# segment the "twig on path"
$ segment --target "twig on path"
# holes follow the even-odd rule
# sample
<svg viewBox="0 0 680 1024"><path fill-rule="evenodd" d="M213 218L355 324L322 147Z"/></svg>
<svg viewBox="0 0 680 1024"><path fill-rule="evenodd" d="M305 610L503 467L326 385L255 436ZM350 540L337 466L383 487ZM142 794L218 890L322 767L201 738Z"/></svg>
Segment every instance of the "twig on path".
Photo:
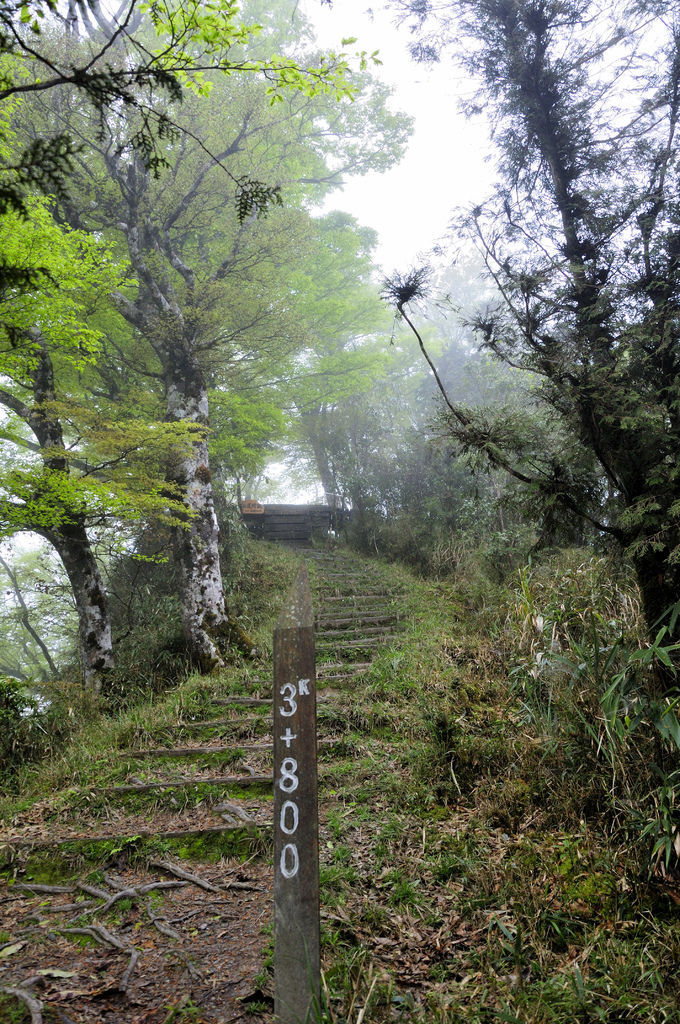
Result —
<svg viewBox="0 0 680 1024"><path fill-rule="evenodd" d="M170 925L183 922L192 918L200 914L204 914L208 911L212 909L215 915L219 915L220 920L240 920L240 914L225 914L213 904L208 904L207 907L204 905L187 913L169 920Z"/></svg>
<svg viewBox="0 0 680 1024"><path fill-rule="evenodd" d="M67 1016L65 1012L56 1006L52 1005L51 1007L51 1011L56 1014L60 1021L64 1024L76 1024L73 1019Z"/></svg>
<svg viewBox="0 0 680 1024"><path fill-rule="evenodd" d="M176 955L183 964L193 981L194 980L201 980L201 973L194 965L187 954L180 950L176 950Z"/></svg>
<svg viewBox="0 0 680 1024"><path fill-rule="evenodd" d="M219 888L198 876L186 871L182 868L166 861L161 861L151 860L149 865L166 871L187 882L190 882L207 891L215 893L219 893Z"/></svg>
<svg viewBox="0 0 680 1024"><path fill-rule="evenodd" d="M107 911L117 902L122 899L136 899L145 894L153 890L185 887L190 883L186 881L171 881L169 882L152 882L139 887L132 887L120 889L115 893L102 905L96 908L96 913L103 913Z"/></svg>
<svg viewBox="0 0 680 1024"><path fill-rule="evenodd" d="M31 1024L43 1024L42 1011L42 1003L22 988L9 986L0 987L0 992L14 997L23 1002L30 1012L31 1020Z"/></svg>
<svg viewBox="0 0 680 1024"><path fill-rule="evenodd" d="M103 875L104 880L110 888L117 891L126 889L129 887L127 883L121 879L104 872Z"/></svg>
<svg viewBox="0 0 680 1024"><path fill-rule="evenodd" d="M116 902L124 898L135 898L138 894L136 889L132 888L127 888L116 891L113 895L109 896L105 903L95 908L97 913L104 913L110 909Z"/></svg>

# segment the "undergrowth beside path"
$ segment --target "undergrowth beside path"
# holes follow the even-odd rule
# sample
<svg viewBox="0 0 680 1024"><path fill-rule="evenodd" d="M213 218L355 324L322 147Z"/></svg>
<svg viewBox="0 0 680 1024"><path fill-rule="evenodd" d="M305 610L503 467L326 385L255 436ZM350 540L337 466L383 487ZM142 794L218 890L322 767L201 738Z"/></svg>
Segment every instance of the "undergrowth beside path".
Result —
<svg viewBox="0 0 680 1024"><path fill-rule="evenodd" d="M335 1024L399 1021L445 1024L594 1022L652 1024L680 1021L677 969L680 941L675 863L658 840L675 826L661 814L649 771L654 761L670 776L675 766L668 738L642 723L629 736L615 732L630 707L622 696L614 711L602 698L623 672L628 695L634 682L628 668L643 663L633 591L580 553L541 569L527 569L507 591L416 579L407 570L342 551L309 559L318 615L322 934L324 1019ZM48 762L18 774L18 792L2 803L5 834L52 838L71 829L72 843L58 848L24 845L7 852L0 943L0 1019L17 1024L32 1020L28 992L42 1003L45 1024L271 1021L271 854L268 827L271 806L264 746L271 737L265 702L270 694L271 627L299 559L294 553L262 545L253 549L259 585L246 602L260 654L211 677L191 676L172 691L99 722L82 715L83 730ZM199 749L181 759L165 751ZM251 705L233 705L240 694L255 700ZM121 838L93 841L108 830ZM98 927L121 942L113 946Z"/></svg>

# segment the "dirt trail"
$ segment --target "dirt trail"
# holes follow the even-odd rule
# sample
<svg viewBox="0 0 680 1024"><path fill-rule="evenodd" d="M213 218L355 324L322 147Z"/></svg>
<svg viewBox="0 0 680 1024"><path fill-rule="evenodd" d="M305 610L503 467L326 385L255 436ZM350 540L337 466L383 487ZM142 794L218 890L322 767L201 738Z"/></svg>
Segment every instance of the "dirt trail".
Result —
<svg viewBox="0 0 680 1024"><path fill-rule="evenodd" d="M272 1000L266 968L272 912L271 823L271 679L261 679L248 697L219 693L206 718L177 721L164 746L141 741L118 753L125 778L110 787L51 796L19 813L0 836L0 849L14 876L0 898L0 1018L15 1022L78 1024L234 1024L254 1019L271 1020ZM341 718L333 712L359 684L377 650L399 630L398 596L385 587L378 568L359 568L350 555L308 550L303 555L315 568L320 759L326 762L343 740ZM321 817L324 821L323 783L320 787Z"/></svg>

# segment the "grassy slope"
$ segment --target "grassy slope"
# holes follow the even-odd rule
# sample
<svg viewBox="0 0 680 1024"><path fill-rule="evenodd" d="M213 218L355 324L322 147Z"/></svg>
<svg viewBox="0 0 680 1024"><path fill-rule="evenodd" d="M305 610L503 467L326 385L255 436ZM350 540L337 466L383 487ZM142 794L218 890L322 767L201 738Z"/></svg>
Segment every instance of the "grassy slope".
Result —
<svg viewBox="0 0 680 1024"><path fill-rule="evenodd" d="M536 659L537 610L521 599L512 616L489 590L416 580L402 568L382 566L387 584L404 589L408 628L380 653L365 680L320 716L320 729L342 736L342 744L319 757L322 810L322 930L328 1019L335 1022L397 1020L419 1021L656 1022L680 1020L677 971L680 937L675 891L666 881L649 878L644 843L616 813L611 795L625 766L613 765L582 719L598 714L584 685L575 699L571 689L515 669ZM21 796L4 801L4 817L49 791L54 801L73 806L68 787L117 783L121 770L108 754L128 744L162 736L181 713L200 714L215 691L242 692L248 675L265 675L273 618L297 562L287 552L260 545L251 564L255 581L239 599L263 650L261 665L231 667L219 679L193 677L164 697L84 730L50 765L23 774ZM523 631L528 621L534 631L529 641Z"/></svg>
<svg viewBox="0 0 680 1024"><path fill-rule="evenodd" d="M611 792L630 793L616 775L636 772L635 755L611 765L607 745L592 727L600 711L584 678L576 691L566 678L530 673L548 626L526 602L528 587L513 602L457 585L418 582L391 566L384 571L408 586L409 628L400 643L383 652L347 713L349 755L322 766L322 788L326 798L326 848L322 891L330 1018L355 1021L368 1001L367 1020L452 1021L680 1021L677 967L680 939L676 892L670 880L649 875L649 843L641 842L634 814L620 816ZM604 579L602 565L582 565L582 557L564 561L559 580L548 570L542 594L551 593L573 635L588 621L592 600L611 615L630 599ZM559 630L553 630L552 646L559 645Z"/></svg>

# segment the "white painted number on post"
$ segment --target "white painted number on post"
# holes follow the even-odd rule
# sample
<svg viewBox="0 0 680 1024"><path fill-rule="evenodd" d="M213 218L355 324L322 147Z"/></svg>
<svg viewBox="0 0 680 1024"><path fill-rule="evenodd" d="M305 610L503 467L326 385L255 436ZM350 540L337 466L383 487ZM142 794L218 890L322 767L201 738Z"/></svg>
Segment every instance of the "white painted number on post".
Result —
<svg viewBox="0 0 680 1024"><path fill-rule="evenodd" d="M278 712L284 717L292 717L297 711L296 696L309 695L309 679L301 679L296 683L286 683L278 690L283 700ZM278 783L280 790L287 794L293 794L299 787L298 762L294 757L284 757L281 763ZM287 843L282 849L279 862L281 874L285 880L293 879L299 872L299 855L297 847L294 843ZM282 805L279 817L279 827L286 836L294 836L299 825L299 807L291 800L286 800ZM287 726L284 733L280 738L289 750L297 735Z"/></svg>
<svg viewBox="0 0 680 1024"><path fill-rule="evenodd" d="M281 777L279 781L279 786L282 791L286 793L291 793L297 790L299 782L298 778L296 774L298 766L296 759L289 757L285 757L281 764Z"/></svg>
<svg viewBox="0 0 680 1024"><path fill-rule="evenodd" d="M283 803L280 814L280 829L287 835L293 835L297 830L299 822L299 812L296 804L289 800ZM289 811L292 822L288 823L286 820Z"/></svg>
<svg viewBox="0 0 680 1024"><path fill-rule="evenodd" d="M297 708L297 704L295 700L296 693L296 689L295 685L291 683L286 683L279 691L285 704L289 705L288 708L280 708L280 714L285 717L289 717L295 714Z"/></svg>
<svg viewBox="0 0 680 1024"><path fill-rule="evenodd" d="M285 879L291 879L297 874L299 867L299 858L297 849L294 844L290 843L282 848L280 859L280 865L281 873ZM288 862L290 859L290 865Z"/></svg>

